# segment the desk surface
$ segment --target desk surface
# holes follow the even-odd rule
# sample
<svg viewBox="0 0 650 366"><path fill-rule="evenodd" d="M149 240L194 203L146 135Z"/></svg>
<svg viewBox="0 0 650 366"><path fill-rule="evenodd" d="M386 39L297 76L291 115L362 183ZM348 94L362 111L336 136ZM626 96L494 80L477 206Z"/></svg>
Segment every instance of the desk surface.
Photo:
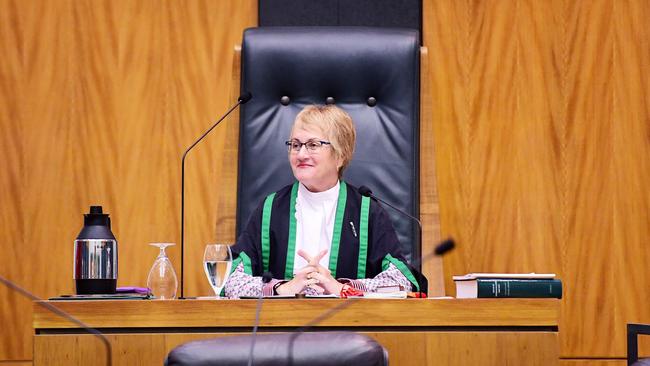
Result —
<svg viewBox="0 0 650 366"><path fill-rule="evenodd" d="M301 327L331 311L312 331L327 330L334 328L354 331L374 338L388 350L392 365L434 364L445 365L475 364L488 365L520 365L546 366L558 364L558 352L557 327L560 301L556 299L429 299L384 300L358 299L348 301L339 299L273 299L263 301L260 322L262 332L288 331ZM161 364L169 351L178 345L189 341L242 334L250 331L255 320L257 300L188 300L156 301L146 300L47 301L43 303L54 306L92 327L101 329L111 344L114 364ZM101 364L107 359L105 346L94 337L37 302L34 306L34 365L66 364L73 365Z"/></svg>
<svg viewBox="0 0 650 366"><path fill-rule="evenodd" d="M460 326L483 327L519 327L558 327L559 300L555 299L356 299L349 300L334 299L274 299L264 300L260 316L260 327L300 327L329 312L329 316L318 322L318 327L449 327ZM254 323L257 300L179 300L163 301L141 300L102 300L76 301L45 301L92 327L98 328L213 327L249 327ZM34 307L33 325L35 329L79 328L72 323L35 302Z"/></svg>

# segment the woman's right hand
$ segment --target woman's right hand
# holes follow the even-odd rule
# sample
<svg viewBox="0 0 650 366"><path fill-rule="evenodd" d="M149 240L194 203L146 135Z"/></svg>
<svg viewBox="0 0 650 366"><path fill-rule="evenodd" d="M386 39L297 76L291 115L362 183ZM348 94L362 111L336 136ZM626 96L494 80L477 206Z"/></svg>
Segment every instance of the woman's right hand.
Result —
<svg viewBox="0 0 650 366"><path fill-rule="evenodd" d="M289 281L284 283L276 288L277 295L293 295L302 292L307 286L315 284L319 281L314 278L309 278L310 274L319 270L313 265L307 265L298 271L295 275L293 279Z"/></svg>

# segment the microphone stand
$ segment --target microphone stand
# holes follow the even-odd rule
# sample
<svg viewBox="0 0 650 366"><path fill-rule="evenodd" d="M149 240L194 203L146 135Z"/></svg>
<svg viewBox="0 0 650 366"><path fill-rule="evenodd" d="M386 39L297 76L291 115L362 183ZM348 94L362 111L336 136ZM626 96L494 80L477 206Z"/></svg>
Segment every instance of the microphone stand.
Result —
<svg viewBox="0 0 650 366"><path fill-rule="evenodd" d="M244 104L249 101L252 97L251 93L245 92L238 99L237 103L234 105L200 137L188 148L185 151L182 157L181 182L181 268L180 291L180 299L184 299L184 242L185 234L184 236L185 228L184 230L185 222L184 212L185 202L185 161L188 154L201 140L205 137L222 121L233 111L242 104Z"/></svg>
<svg viewBox="0 0 650 366"><path fill-rule="evenodd" d="M372 191L366 186L362 186L358 188L362 196L365 196L373 199L387 205L399 213L417 222L418 226L418 251L422 251L422 226L421 221L417 218L406 212L400 209L386 201L374 195Z"/></svg>
<svg viewBox="0 0 650 366"><path fill-rule="evenodd" d="M263 298L263 290L264 286L272 280L272 273L267 271L263 273L262 278L262 288L258 297L257 301L255 317L255 322L252 333L251 340L251 344L249 352L248 362L248 366L253 366L255 344L261 311L262 304Z"/></svg>
<svg viewBox="0 0 650 366"><path fill-rule="evenodd" d="M53 305L44 301L40 298L4 277L0 275L0 282L1 282L11 289L18 292L22 295L34 301L39 305L67 320L81 327L89 333L99 338L105 346L107 354L107 365L112 366L112 348L110 342L106 336L96 329L89 326L83 322Z"/></svg>

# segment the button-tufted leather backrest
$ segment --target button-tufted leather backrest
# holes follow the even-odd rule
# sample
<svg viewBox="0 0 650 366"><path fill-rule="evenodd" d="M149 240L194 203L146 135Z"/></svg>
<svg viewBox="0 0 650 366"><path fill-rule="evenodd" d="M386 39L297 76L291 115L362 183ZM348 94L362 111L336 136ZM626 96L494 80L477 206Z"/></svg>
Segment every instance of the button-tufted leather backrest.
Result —
<svg viewBox="0 0 650 366"><path fill-rule="evenodd" d="M164 365L169 366L244 365L249 362L255 365L273 365L316 366L325 365L329 366L344 365L367 366L387 366L389 362L388 354L385 348L376 341L367 336L355 333L335 332L276 333L269 334L233 336L187 342L174 348L165 359ZM250 349L255 336L255 348Z"/></svg>
<svg viewBox="0 0 650 366"><path fill-rule="evenodd" d="M367 185L378 196L418 217L419 185L419 53L418 32L414 30L352 27L267 27L246 29L243 40L241 90L252 92L253 99L242 107L240 115L240 145L237 221L237 233L242 229L254 209L266 195L294 181L288 161L285 141L289 137L290 129L297 113L306 105L334 103L348 112L353 119L357 132L357 143L353 160L344 173L344 180L355 186ZM417 224L388 209L405 252L419 258L418 236Z"/></svg>

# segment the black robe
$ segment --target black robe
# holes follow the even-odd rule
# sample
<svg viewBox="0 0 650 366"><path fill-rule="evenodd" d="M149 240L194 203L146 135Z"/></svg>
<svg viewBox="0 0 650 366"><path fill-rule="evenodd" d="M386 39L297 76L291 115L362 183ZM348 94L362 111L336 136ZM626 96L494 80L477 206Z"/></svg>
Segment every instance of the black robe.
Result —
<svg viewBox="0 0 650 366"><path fill-rule="evenodd" d="M329 258L335 255L339 258L335 260L335 269L332 273L333 278L373 278L388 267L389 263L394 264L413 285L413 291L427 292L427 281L425 277L408 264L400 249L399 241L389 216L379 203L362 196L355 187L345 183L347 197L341 229L338 253L333 246ZM245 229L240 235L232 250L234 259L233 269L243 261L245 273L255 276L260 276L266 271L271 271L273 278L289 280L292 263L287 267L287 255L289 238L291 197L293 184L278 191L268 202L271 206L270 226L267 231L269 246L266 269L263 264L262 242L264 201L253 212ZM365 265L359 263L361 218L362 199L368 200L369 208L367 230L367 247Z"/></svg>

